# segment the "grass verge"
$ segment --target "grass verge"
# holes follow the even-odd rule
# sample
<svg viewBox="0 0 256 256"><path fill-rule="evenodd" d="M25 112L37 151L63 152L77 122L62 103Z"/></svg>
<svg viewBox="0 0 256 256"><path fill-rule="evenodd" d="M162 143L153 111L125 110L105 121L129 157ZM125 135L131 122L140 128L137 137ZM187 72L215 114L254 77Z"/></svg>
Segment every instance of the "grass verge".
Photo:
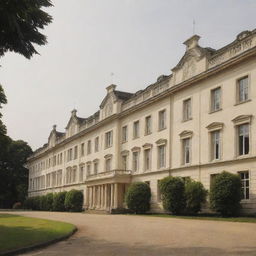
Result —
<svg viewBox="0 0 256 256"><path fill-rule="evenodd" d="M199 220L204 220L217 221L236 222L252 223L256 223L256 217L225 217L207 215L189 216L180 216L164 214L141 214L139 215L134 215L137 216L142 216L153 217L172 218L184 219Z"/></svg>
<svg viewBox="0 0 256 256"><path fill-rule="evenodd" d="M75 226L71 224L61 222L42 219L32 218L9 214L0 214L0 255L5 252L33 246L43 243L46 243L60 238L71 233L75 230Z"/></svg>

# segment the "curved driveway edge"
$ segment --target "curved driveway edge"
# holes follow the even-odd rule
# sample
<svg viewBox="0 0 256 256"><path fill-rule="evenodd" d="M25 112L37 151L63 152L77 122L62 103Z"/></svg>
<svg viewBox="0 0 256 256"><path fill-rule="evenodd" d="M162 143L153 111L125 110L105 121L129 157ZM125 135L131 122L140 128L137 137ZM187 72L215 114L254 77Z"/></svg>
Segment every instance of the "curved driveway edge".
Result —
<svg viewBox="0 0 256 256"><path fill-rule="evenodd" d="M77 230L78 230L76 226L75 226L73 230L67 234L55 239L48 241L44 242L29 246L21 248L0 253L0 256L6 256L17 255L28 252L38 249L43 248L61 241L65 240L69 238L74 234L75 234Z"/></svg>
<svg viewBox="0 0 256 256"><path fill-rule="evenodd" d="M149 217L134 215L104 215L77 213L37 212L20 212L19 214L23 216L43 218L71 223L78 227L78 232L69 239L60 242L39 250L22 254L24 256L82 256L86 255L93 256L117 256L121 255L136 256L234 256L256 256L256 223L245 223L203 220L197 220L173 218Z"/></svg>

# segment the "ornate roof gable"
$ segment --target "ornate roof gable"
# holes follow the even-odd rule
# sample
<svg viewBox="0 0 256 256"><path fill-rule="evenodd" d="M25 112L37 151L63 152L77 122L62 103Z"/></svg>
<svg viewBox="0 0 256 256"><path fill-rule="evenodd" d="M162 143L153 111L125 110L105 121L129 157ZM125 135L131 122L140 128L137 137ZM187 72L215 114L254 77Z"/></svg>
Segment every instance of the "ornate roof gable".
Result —
<svg viewBox="0 0 256 256"><path fill-rule="evenodd" d="M186 45L186 51L185 53L179 62L172 70L176 81L175 82L176 84L188 79L206 70L207 58L216 50L209 48L202 48L198 43L200 36L196 35L195 35L190 38L183 43Z"/></svg>

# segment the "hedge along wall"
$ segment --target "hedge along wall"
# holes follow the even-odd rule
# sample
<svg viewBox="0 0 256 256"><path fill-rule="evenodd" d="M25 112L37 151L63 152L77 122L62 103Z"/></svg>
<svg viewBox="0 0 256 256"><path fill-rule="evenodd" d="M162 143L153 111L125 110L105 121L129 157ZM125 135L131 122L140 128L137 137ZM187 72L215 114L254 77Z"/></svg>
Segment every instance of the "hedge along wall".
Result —
<svg viewBox="0 0 256 256"><path fill-rule="evenodd" d="M45 195L27 198L24 203L24 208L27 209L35 210L50 211L72 211L81 212L83 209L83 192L78 190L71 190L67 192L51 193L49 193Z"/></svg>

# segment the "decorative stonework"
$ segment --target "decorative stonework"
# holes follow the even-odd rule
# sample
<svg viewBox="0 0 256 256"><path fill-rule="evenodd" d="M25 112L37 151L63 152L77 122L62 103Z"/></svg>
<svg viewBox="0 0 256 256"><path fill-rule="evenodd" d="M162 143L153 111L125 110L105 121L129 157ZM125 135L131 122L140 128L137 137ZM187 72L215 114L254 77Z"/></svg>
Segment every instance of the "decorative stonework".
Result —
<svg viewBox="0 0 256 256"><path fill-rule="evenodd" d="M223 129L224 124L221 122L214 122L210 124L206 127L209 131L210 132Z"/></svg>
<svg viewBox="0 0 256 256"><path fill-rule="evenodd" d="M252 118L252 115L242 115L238 116L232 120L235 126L247 123L250 123Z"/></svg>
<svg viewBox="0 0 256 256"><path fill-rule="evenodd" d="M132 152L139 151L142 149L139 147L133 147L131 150Z"/></svg>
<svg viewBox="0 0 256 256"><path fill-rule="evenodd" d="M150 143L146 143L142 146L144 149L148 148L152 148L153 146L154 145Z"/></svg>
<svg viewBox="0 0 256 256"><path fill-rule="evenodd" d="M166 145L167 143L167 139L160 139L155 142L157 145Z"/></svg>
<svg viewBox="0 0 256 256"><path fill-rule="evenodd" d="M191 138L193 134L193 132L189 130L184 130L186 131L181 132L179 135L181 139Z"/></svg>

